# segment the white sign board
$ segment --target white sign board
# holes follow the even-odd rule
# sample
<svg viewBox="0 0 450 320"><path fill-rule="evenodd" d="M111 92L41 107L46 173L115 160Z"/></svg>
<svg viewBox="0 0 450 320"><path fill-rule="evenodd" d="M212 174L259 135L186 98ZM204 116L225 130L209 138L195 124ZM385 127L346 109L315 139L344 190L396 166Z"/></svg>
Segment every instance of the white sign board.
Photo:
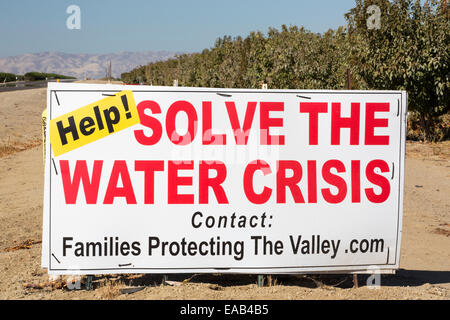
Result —
<svg viewBox="0 0 450 320"><path fill-rule="evenodd" d="M375 269L381 272L391 272L399 267L402 216L407 93L398 91L263 90L72 84L51 84L48 89L47 127L53 140L47 139L46 155L42 265L52 274L148 273L273 273L362 272ZM139 119L131 112L137 108ZM118 107L117 101L127 102ZM92 117L84 116L92 110Z"/></svg>

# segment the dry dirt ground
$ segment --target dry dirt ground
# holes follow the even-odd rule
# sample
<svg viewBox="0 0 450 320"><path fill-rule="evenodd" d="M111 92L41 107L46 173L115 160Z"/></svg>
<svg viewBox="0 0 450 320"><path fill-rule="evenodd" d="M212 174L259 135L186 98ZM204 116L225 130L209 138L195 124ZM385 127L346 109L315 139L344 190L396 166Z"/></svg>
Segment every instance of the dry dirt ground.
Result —
<svg viewBox="0 0 450 320"><path fill-rule="evenodd" d="M352 288L351 278L346 276L320 277L281 277L273 278L270 286L258 287L256 276L242 275L173 275L169 277L170 285L161 286L162 275L147 275L95 276L93 284L94 290L67 290L60 281L49 282L48 275L40 267L42 228L43 170L42 159L40 116L46 102L45 88L0 93L0 299L226 299L450 299L450 142L435 144L407 143L403 234L401 254L401 269L394 275L382 276L380 289L371 289L365 285L367 276L360 276L360 288ZM125 293L125 288L139 289L138 293Z"/></svg>

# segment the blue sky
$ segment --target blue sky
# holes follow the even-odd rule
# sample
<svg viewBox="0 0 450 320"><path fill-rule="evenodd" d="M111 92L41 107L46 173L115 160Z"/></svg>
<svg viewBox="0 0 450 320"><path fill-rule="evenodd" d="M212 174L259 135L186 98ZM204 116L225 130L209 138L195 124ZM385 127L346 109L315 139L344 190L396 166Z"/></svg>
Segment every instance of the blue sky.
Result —
<svg viewBox="0 0 450 320"><path fill-rule="evenodd" d="M267 31L269 27L280 28L281 24L302 26L314 32L322 32L345 24L344 14L354 6L354 0L221 0L189 0L185 1L121 0L14 0L8 1L0 0L0 57L47 51L58 51L70 53L109 53L123 51L139 51L162 50L185 52L195 52L212 46L217 38L224 35L245 36L251 31ZM68 30L65 22L69 16L66 12L67 6L74 4L81 8L81 30Z"/></svg>

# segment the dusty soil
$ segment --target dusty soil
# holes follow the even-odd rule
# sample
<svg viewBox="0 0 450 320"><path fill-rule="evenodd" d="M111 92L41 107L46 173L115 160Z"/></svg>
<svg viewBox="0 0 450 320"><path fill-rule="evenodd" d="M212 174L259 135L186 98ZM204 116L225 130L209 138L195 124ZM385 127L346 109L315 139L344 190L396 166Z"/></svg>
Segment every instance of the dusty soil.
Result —
<svg viewBox="0 0 450 320"><path fill-rule="evenodd" d="M437 144L407 143L407 156L405 174L405 195L401 267L397 274L382 276L380 289L372 289L365 285L367 276L359 276L360 288L353 288L350 276L306 277L285 276L273 278L270 286L258 287L256 275L171 275L169 285L161 286L162 275L149 275L95 276L93 284L95 290L66 290L62 281L50 281L45 271L40 268L42 228L43 169L42 158L40 116L46 102L45 89L28 90L0 93L0 291L0 299L226 299L450 299L450 142ZM143 289L130 295L124 292L125 288Z"/></svg>
<svg viewBox="0 0 450 320"><path fill-rule="evenodd" d="M41 139L41 116L42 112L46 107L46 88L40 88L38 89L20 90L0 93L0 157L4 154L27 149L30 147L40 145Z"/></svg>

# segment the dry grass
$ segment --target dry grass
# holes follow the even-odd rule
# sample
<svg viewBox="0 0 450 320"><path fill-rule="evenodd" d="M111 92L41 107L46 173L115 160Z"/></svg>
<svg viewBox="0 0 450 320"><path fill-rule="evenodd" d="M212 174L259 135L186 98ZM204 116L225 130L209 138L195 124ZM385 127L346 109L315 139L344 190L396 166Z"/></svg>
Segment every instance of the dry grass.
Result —
<svg viewBox="0 0 450 320"><path fill-rule="evenodd" d="M7 141L0 141L0 158L8 156L16 153L19 152L33 148L37 146L41 145L42 141L40 140L35 140L25 143L17 143L11 142L9 137Z"/></svg>
<svg viewBox="0 0 450 320"><path fill-rule="evenodd" d="M42 243L42 241L38 241L30 239L26 240L26 241L19 245L4 249L4 252L10 252L19 250L24 249L31 249L33 244L34 245L37 244Z"/></svg>
<svg viewBox="0 0 450 320"><path fill-rule="evenodd" d="M272 275L266 275L268 276L263 276L262 280L262 284L260 284L264 287L265 286L270 287L279 285L278 284L278 279L276 277L272 277Z"/></svg>
<svg viewBox="0 0 450 320"><path fill-rule="evenodd" d="M120 290L126 287L125 283L121 280L113 280L105 279L100 285L98 289L96 290L101 298L109 300L114 299L120 295L121 294Z"/></svg>
<svg viewBox="0 0 450 320"><path fill-rule="evenodd" d="M446 141L437 143L427 143L419 142L407 141L406 147L406 151L408 158L422 159L435 160L448 160L450 157L450 141Z"/></svg>
<svg viewBox="0 0 450 320"><path fill-rule="evenodd" d="M435 228L433 232L436 234L443 235L447 237L449 237L450 235L450 231L446 229L440 228Z"/></svg>

